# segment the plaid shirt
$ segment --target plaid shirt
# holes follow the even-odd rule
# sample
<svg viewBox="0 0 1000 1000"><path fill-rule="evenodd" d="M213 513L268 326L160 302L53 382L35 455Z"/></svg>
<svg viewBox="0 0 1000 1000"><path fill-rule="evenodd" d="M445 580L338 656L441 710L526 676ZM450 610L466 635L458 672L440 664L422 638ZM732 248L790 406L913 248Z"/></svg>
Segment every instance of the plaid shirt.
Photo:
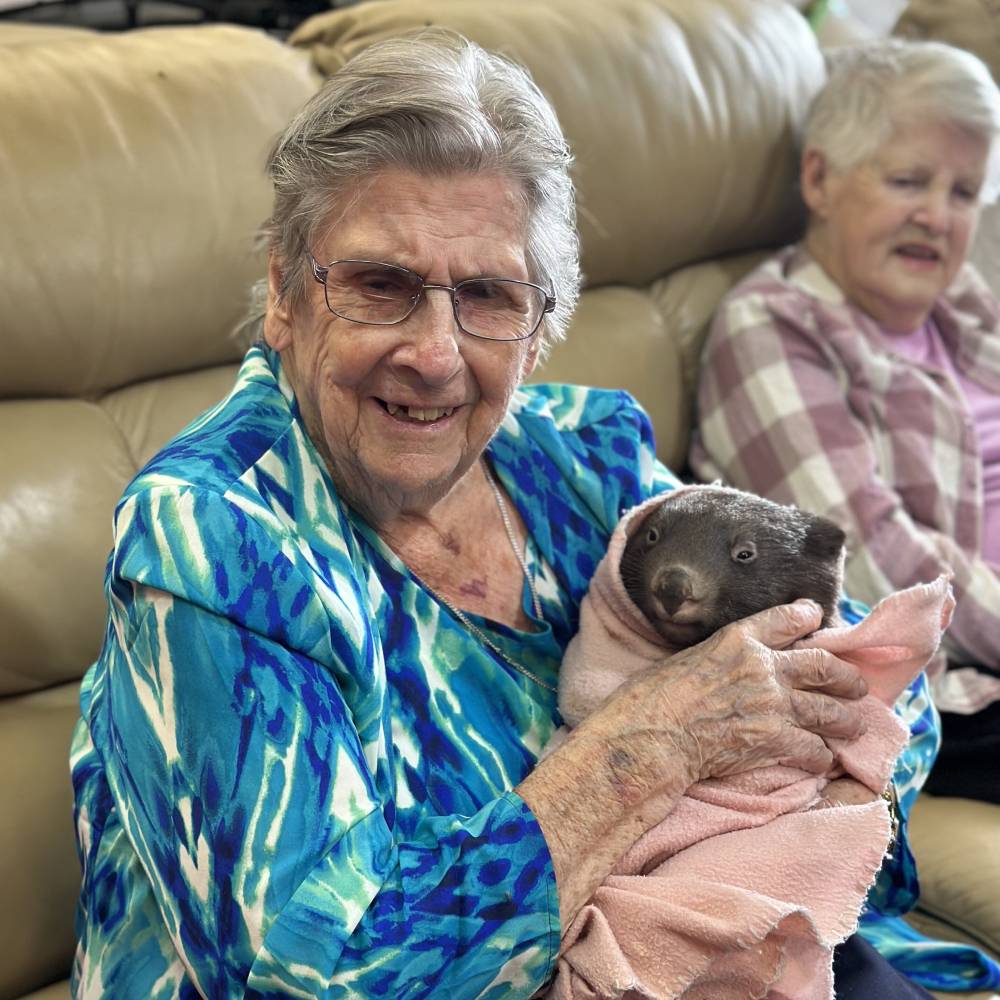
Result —
<svg viewBox="0 0 1000 1000"><path fill-rule="evenodd" d="M847 302L843 293L800 245L773 255L731 292L718 309L702 358L697 425L690 456L691 469L703 480L716 479L832 517L848 532L847 590L870 605L893 590L931 579L950 566L958 607L944 644L951 660L1000 669L1000 567L986 563L981 554L982 463L975 429L962 392L951 376L899 356L874 320ZM1000 394L1000 307L972 266L966 265L930 314L959 372Z"/></svg>

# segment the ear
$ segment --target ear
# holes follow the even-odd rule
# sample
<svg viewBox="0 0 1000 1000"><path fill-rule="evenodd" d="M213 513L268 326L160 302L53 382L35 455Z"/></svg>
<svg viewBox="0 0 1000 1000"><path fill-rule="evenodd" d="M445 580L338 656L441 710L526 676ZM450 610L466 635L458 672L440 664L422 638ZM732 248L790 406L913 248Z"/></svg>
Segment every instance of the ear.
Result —
<svg viewBox="0 0 1000 1000"><path fill-rule="evenodd" d="M280 352L289 346L292 340L292 317L287 301L279 296L283 275L281 265L276 255L272 251L268 258L268 285L267 300L263 331L265 342L273 349Z"/></svg>
<svg viewBox="0 0 1000 1000"><path fill-rule="evenodd" d="M535 369L538 363L540 353L541 343L540 338L541 330L528 342L528 349L521 366L520 380L523 384L529 378Z"/></svg>
<svg viewBox="0 0 1000 1000"><path fill-rule="evenodd" d="M808 147L803 151L800 167L800 189L803 200L811 213L824 219L829 212L831 167L825 153L814 147Z"/></svg>
<svg viewBox="0 0 1000 1000"><path fill-rule="evenodd" d="M819 558L824 561L837 559L846 541L845 532L834 522L824 517L812 516L807 532L802 551L808 556Z"/></svg>

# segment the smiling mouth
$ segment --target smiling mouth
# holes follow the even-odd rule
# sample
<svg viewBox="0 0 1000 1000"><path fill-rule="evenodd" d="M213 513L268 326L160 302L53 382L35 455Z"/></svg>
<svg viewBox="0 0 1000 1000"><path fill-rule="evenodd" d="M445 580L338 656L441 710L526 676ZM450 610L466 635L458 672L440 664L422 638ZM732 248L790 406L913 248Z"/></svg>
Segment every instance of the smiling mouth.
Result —
<svg viewBox="0 0 1000 1000"><path fill-rule="evenodd" d="M425 407L407 406L393 403L378 399L378 403L393 417L397 419L415 423L432 423L452 415L456 407Z"/></svg>
<svg viewBox="0 0 1000 1000"><path fill-rule="evenodd" d="M930 247L916 244L905 244L896 248L896 253L908 259L923 261L934 262L940 260L940 255L937 251Z"/></svg>

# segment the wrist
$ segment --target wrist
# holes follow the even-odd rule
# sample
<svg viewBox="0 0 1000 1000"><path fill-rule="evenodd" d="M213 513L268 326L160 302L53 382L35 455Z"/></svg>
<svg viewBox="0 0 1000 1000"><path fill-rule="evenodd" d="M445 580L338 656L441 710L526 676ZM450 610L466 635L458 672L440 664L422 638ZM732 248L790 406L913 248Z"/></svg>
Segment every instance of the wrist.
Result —
<svg viewBox="0 0 1000 1000"><path fill-rule="evenodd" d="M632 737L600 738L587 732L583 724L569 739L543 761L514 789L532 811L548 845L558 887L563 930L631 846L653 825L666 817L690 783L684 769L668 755L660 755L661 769L654 777L655 768L642 749L632 747Z"/></svg>

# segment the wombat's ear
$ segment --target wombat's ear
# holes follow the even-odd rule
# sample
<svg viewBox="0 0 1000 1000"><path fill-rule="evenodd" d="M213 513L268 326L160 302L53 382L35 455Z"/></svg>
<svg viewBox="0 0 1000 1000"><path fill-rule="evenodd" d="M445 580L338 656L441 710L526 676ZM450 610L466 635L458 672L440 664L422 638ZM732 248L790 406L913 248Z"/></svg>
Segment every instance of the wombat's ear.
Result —
<svg viewBox="0 0 1000 1000"><path fill-rule="evenodd" d="M834 559L839 555L846 540L845 532L834 522L824 517L812 515L803 547L804 554L823 559Z"/></svg>

